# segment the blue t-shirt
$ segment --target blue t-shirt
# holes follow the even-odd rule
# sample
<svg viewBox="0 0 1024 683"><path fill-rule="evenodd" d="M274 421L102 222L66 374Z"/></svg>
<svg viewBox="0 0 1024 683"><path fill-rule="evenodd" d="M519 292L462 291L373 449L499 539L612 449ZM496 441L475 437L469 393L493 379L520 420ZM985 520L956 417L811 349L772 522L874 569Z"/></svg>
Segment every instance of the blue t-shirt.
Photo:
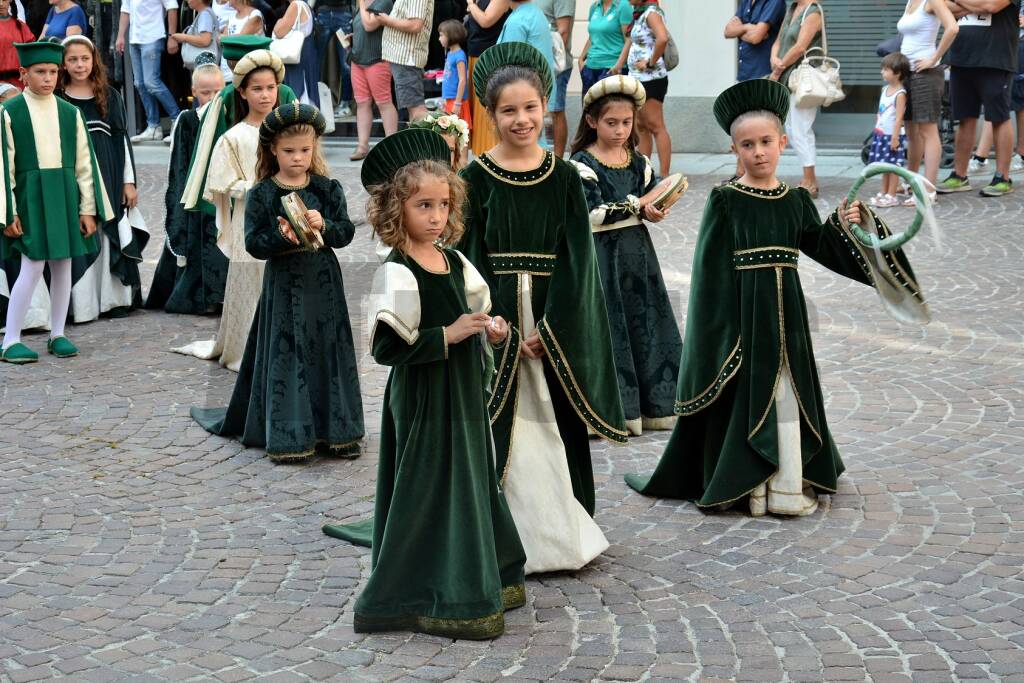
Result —
<svg viewBox="0 0 1024 683"><path fill-rule="evenodd" d="M63 12L56 12L55 7L50 7L45 23L47 27L45 35L40 36L40 39L54 37L63 40L67 35L67 29L71 26L79 26L83 35L88 35L88 22L84 11L79 5L73 4L69 9Z"/></svg>
<svg viewBox="0 0 1024 683"><path fill-rule="evenodd" d="M613 0L606 14L603 10L602 0L598 0L591 6L588 16L588 32L590 44L585 63L585 67L596 70L612 68L619 58L625 43L623 27L633 23L633 8L629 0Z"/></svg>
<svg viewBox="0 0 1024 683"><path fill-rule="evenodd" d="M745 81L768 76L772 70L770 60L772 47L778 35L785 13L785 0L742 0L736 15L744 24L754 24L767 23L770 27L768 34L759 44L753 45L738 38L738 58L737 81Z"/></svg>
<svg viewBox="0 0 1024 683"><path fill-rule="evenodd" d="M555 73L552 38L548 20L540 9L532 4L528 3L518 6L508 17L496 43L519 42L524 42L533 46L543 54L548 62L553 79Z"/></svg>
<svg viewBox="0 0 1024 683"><path fill-rule="evenodd" d="M448 100L456 98L458 94L459 78L459 74L457 66L461 61L465 66L465 71L468 77L468 60L465 51L461 49L447 52L447 54L443 79L442 84L442 99ZM463 96L463 100L468 99L469 91L468 82L464 87Z"/></svg>

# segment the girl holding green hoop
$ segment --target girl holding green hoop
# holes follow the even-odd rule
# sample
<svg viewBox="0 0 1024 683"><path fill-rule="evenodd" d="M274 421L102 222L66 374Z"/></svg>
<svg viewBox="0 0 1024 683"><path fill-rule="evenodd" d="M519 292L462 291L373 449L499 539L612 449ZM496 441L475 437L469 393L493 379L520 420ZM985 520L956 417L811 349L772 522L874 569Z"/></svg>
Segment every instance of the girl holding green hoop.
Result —
<svg viewBox="0 0 1024 683"><path fill-rule="evenodd" d="M834 493L844 466L828 429L797 265L801 252L837 273L874 287L891 314L903 321L926 322L927 310L917 281L904 254L896 243L909 237L910 230L893 241L886 226L852 194L823 222L807 189L790 187L776 177L777 163L787 141L782 128L789 109L789 90L776 82L762 79L740 83L723 92L714 103L714 114L721 127L732 136L733 148L747 172L742 178L712 190L704 212L695 253L675 409L679 419L656 470L651 476L626 475L627 484L645 495L694 500L700 508L721 508L736 504L748 505L751 514L810 515L817 509L819 493ZM857 225L868 246L852 230ZM892 170L887 165L872 172Z"/></svg>

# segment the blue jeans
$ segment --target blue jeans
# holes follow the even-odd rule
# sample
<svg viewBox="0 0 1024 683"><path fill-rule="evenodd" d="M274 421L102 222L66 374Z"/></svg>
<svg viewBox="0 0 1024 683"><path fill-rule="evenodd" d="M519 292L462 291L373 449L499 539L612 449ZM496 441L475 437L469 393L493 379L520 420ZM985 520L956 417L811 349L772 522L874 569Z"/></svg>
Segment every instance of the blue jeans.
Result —
<svg viewBox="0 0 1024 683"><path fill-rule="evenodd" d="M162 106L170 118L175 119L180 111L174 97L161 79L161 59L166 43L165 38L146 44L130 44L130 54L134 83L142 101L146 116L148 127L160 127L160 107Z"/></svg>
<svg viewBox="0 0 1024 683"><path fill-rule="evenodd" d="M317 25L316 43L318 58L321 62L328 43L331 37L338 29L342 29L345 34L352 34L352 16L349 11L335 7L321 7L316 11ZM353 100L350 69L346 59L346 52L339 42L337 47L340 61L340 70L342 77L341 99L344 103Z"/></svg>
<svg viewBox="0 0 1024 683"><path fill-rule="evenodd" d="M580 73L582 81L582 95L585 96L588 90L595 84L609 75L609 69L594 69L584 66Z"/></svg>

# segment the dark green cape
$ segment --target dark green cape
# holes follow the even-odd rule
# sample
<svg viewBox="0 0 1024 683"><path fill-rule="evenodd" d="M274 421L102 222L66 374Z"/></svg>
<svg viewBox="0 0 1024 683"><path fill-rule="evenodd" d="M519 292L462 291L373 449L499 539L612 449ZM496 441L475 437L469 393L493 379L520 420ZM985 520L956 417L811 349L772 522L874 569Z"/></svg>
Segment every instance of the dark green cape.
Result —
<svg viewBox="0 0 1024 683"><path fill-rule="evenodd" d="M165 197L165 223L166 239L145 304L146 308L161 308L171 313L202 314L212 312L223 302L228 268L228 259L216 244L217 231L214 218L205 212L185 211L181 201L189 165L195 146L199 129L199 118L195 109L183 111L175 122ZM186 259L185 266L178 267L176 255Z"/></svg>

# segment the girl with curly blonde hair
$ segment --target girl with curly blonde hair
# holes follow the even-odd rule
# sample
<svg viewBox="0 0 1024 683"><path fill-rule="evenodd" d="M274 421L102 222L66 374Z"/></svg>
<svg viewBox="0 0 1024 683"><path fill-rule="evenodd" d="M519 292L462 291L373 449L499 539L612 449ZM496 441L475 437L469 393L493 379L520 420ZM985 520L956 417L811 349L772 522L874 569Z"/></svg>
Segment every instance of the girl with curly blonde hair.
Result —
<svg viewBox="0 0 1024 683"><path fill-rule="evenodd" d="M461 253L448 246L462 235L463 182L449 169L450 151L443 137L430 130L410 128L388 137L369 153L362 168L362 183L371 193L367 219L391 253L375 275L368 307L368 330L371 353L378 363L392 367L383 400L375 511L372 524L326 525L324 533L372 548L372 571L355 605L354 631L415 631L453 638L487 639L503 633L505 610L524 605L524 551L493 467L494 452L485 400L493 370L490 347L507 339L509 326L499 317L490 318L490 291L482 276Z"/></svg>

